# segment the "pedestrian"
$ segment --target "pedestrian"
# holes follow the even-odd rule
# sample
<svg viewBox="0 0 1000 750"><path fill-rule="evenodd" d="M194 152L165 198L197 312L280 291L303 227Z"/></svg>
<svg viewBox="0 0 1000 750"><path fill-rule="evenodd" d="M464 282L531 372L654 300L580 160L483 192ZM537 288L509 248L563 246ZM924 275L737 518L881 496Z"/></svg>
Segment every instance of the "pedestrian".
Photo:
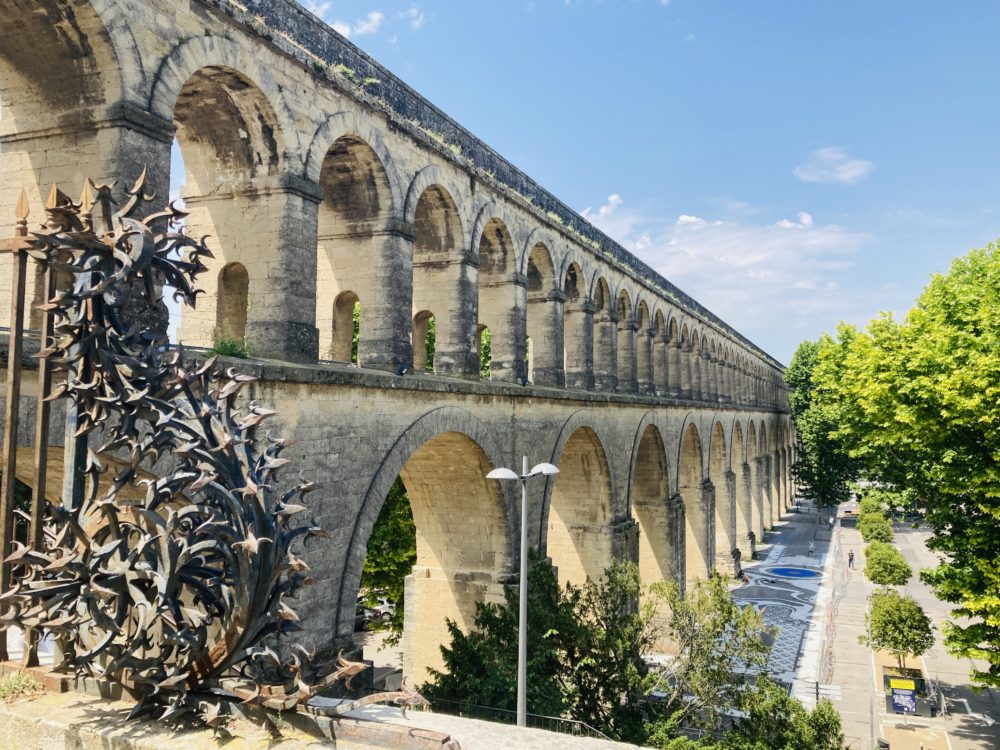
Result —
<svg viewBox="0 0 1000 750"><path fill-rule="evenodd" d="M854 569L854 554L853 550L849 551L848 558L848 568L850 569Z"/></svg>
<svg viewBox="0 0 1000 750"><path fill-rule="evenodd" d="M832 514L829 519L829 526L831 530L832 530L835 524L835 518Z"/></svg>
<svg viewBox="0 0 1000 750"><path fill-rule="evenodd" d="M814 554L815 548L814 541L810 540L808 547L808 556L812 557Z"/></svg>

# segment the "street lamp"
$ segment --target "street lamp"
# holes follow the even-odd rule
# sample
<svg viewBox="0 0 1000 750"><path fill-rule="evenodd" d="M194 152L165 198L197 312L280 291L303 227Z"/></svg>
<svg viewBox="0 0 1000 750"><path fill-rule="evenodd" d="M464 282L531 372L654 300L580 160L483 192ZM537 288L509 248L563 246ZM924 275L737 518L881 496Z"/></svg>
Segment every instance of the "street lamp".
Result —
<svg viewBox="0 0 1000 750"><path fill-rule="evenodd" d="M524 727L526 723L527 620L527 485L529 479L539 475L550 476L560 473L558 468L548 463L539 463L529 470L527 456L523 456L523 474L519 475L507 468L497 468L487 473L486 478L500 480L517 480L521 482L522 489L521 510L520 545L519 621L518 636L517 715L517 726Z"/></svg>

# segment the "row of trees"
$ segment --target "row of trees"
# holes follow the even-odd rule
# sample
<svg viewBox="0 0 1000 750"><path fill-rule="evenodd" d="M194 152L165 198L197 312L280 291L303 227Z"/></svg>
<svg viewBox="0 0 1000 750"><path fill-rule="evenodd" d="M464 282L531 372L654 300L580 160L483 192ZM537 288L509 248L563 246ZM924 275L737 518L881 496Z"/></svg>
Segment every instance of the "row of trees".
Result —
<svg viewBox="0 0 1000 750"><path fill-rule="evenodd" d="M549 562L532 560L529 570L528 713L573 718L596 728L611 738L670 750L840 750L843 745L840 717L829 702L823 701L810 712L784 690L765 676L772 634L766 632L761 615L754 607L738 607L721 577L695 583L683 594L675 584L661 584L644 591L637 567L632 563L614 564L600 581L561 587ZM445 666L419 689L429 700L457 704L474 716L477 706L514 710L516 695L518 593L509 587L504 604L479 604L474 628L466 634L450 622L451 644L442 648ZM664 666L652 668L643 658L667 645L672 656ZM701 732L705 735L697 741L689 739Z"/></svg>
<svg viewBox="0 0 1000 750"><path fill-rule="evenodd" d="M902 322L887 313L862 330L841 323L834 337L825 335L815 342L805 342L796 353L788 374L793 414L801 443L795 476L807 491L822 502L845 499L848 483L860 474L881 485L918 496L933 534L929 546L942 555L939 566L921 574L940 598L954 604L954 622L946 626L945 643L956 656L984 661L987 667L973 670L972 679L984 685L1000 686L1000 576L996 575L1000 551L1000 288L1000 249L993 244L954 261L947 274L935 276Z"/></svg>

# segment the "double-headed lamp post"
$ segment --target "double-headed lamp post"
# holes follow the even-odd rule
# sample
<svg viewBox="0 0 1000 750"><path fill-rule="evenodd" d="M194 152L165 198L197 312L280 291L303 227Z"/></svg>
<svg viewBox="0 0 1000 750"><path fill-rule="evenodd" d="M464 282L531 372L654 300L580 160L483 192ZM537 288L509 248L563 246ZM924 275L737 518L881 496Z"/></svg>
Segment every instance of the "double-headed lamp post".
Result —
<svg viewBox="0 0 1000 750"><path fill-rule="evenodd" d="M520 540L519 620L518 639L517 711L517 726L526 726L527 635L527 481L536 476L551 476L559 473L558 468L548 463L541 463L528 470L528 457L524 455L521 476L509 469L503 468L494 469L485 476L489 479L506 480L519 480L522 486Z"/></svg>

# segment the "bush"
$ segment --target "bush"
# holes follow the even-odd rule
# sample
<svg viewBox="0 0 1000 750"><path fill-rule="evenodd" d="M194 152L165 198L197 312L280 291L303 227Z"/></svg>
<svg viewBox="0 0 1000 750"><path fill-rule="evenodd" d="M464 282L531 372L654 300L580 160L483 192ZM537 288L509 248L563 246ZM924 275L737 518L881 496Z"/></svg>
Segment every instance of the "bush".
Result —
<svg viewBox="0 0 1000 750"><path fill-rule="evenodd" d="M870 543L875 541L888 543L892 541L893 537L893 533L891 521L882 514L869 514L859 515L858 528L865 541Z"/></svg>
<svg viewBox="0 0 1000 750"><path fill-rule="evenodd" d="M213 346L210 350L212 354L237 358L247 358L251 356L251 352L250 348L246 342L237 339L227 338L220 338L214 342Z"/></svg>
<svg viewBox="0 0 1000 750"><path fill-rule="evenodd" d="M0 701L7 702L30 696L41 691L44 687L32 678L28 673L19 670L0 679Z"/></svg>
<svg viewBox="0 0 1000 750"><path fill-rule="evenodd" d="M865 549L866 558L865 575L873 583L884 586L895 585L905 585L912 576L912 570L901 553L894 546L878 541L874 541Z"/></svg>
<svg viewBox="0 0 1000 750"><path fill-rule="evenodd" d="M885 509L881 500L871 496L865 496L861 501L859 505L859 515L864 514L874 514L885 515Z"/></svg>

